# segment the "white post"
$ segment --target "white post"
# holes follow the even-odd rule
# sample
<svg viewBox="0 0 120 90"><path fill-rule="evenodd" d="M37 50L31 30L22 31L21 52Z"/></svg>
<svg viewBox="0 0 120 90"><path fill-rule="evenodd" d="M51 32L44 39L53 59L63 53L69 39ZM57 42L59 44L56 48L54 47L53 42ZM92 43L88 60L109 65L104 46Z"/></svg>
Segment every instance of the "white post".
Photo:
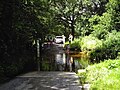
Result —
<svg viewBox="0 0 120 90"><path fill-rule="evenodd" d="M65 38L67 38L63 35L62 34L63 40L63 48L65 43Z"/></svg>
<svg viewBox="0 0 120 90"><path fill-rule="evenodd" d="M39 40L37 40L37 58L41 57L40 56L39 45Z"/></svg>
<svg viewBox="0 0 120 90"><path fill-rule="evenodd" d="M38 67L38 71L40 71L40 63L39 59L40 55L40 50L39 39L37 41L37 55Z"/></svg>

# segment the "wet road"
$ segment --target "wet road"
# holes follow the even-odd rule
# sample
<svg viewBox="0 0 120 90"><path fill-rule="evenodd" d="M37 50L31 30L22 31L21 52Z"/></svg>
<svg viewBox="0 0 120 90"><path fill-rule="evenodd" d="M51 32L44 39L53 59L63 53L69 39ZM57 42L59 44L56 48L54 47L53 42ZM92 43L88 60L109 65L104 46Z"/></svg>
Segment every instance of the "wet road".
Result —
<svg viewBox="0 0 120 90"><path fill-rule="evenodd" d="M79 83L79 80L75 72L70 72L66 71L65 73L65 68L63 68L66 64L65 65L66 61L64 59L64 51L62 47L62 45L58 45L54 44L50 46L47 46L46 51L44 51L44 55L41 57L43 57L43 61L41 61L42 65L38 66L43 70L39 71L36 71L24 74L24 75L17 76L16 78L2 85L0 85L0 90L81 90L81 87ZM87 90L89 89L84 89ZM62 64L62 68L61 66Z"/></svg>
<svg viewBox="0 0 120 90"><path fill-rule="evenodd" d="M66 54L64 50L63 49L63 44L54 44L50 45L46 45L44 46L45 48L41 56L41 60L39 62L41 63L38 64L40 68L40 71L74 71L72 67L74 63L70 63L70 56Z"/></svg>

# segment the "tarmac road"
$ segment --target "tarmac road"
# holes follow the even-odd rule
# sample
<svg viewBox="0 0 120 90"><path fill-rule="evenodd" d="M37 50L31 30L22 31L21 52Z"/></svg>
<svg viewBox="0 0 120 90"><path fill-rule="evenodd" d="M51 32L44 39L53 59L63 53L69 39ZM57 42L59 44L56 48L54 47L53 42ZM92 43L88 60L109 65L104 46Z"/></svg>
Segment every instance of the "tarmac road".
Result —
<svg viewBox="0 0 120 90"><path fill-rule="evenodd" d="M81 90L81 87L79 83L78 78L74 72L51 72L53 71L49 72L39 72L35 71L37 72L32 72L22 75L18 76L14 79L10 81L9 82L4 84L0 86L0 90Z"/></svg>

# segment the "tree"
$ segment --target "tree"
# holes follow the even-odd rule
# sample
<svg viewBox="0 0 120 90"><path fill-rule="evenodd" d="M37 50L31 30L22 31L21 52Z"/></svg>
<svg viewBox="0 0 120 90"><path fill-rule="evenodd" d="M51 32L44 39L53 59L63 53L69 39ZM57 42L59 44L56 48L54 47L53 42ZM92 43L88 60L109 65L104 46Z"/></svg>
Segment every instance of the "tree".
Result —
<svg viewBox="0 0 120 90"><path fill-rule="evenodd" d="M101 15L105 10L105 8L104 8L107 1L108 0L101 0L103 1L97 0L63 0L59 1L57 0L53 0L53 2L51 4L51 9L54 11L56 20L58 22L66 28L64 29L69 28L66 30L70 29L70 34L71 32L74 38L76 32L75 31L79 32L77 33L82 32L86 32L88 36L89 33L90 34L91 31L89 31L89 23L88 19L93 15L97 13L97 14Z"/></svg>
<svg viewBox="0 0 120 90"><path fill-rule="evenodd" d="M98 23L98 21L95 21L95 20L98 20L96 16L101 16L106 10L105 10L105 6L108 1L108 0L85 0L82 2L85 10L85 12L81 15L81 18L79 18L79 20L76 22L76 31L78 33L78 35L80 35L80 36L87 36L89 35L94 31L91 27L93 23L97 24ZM93 21L93 19L95 19L94 22L90 22ZM92 17L94 18L92 19ZM95 18L94 17L95 16ZM92 19L92 20L91 19Z"/></svg>
<svg viewBox="0 0 120 90"><path fill-rule="evenodd" d="M63 1L54 0L51 6L53 6L51 8L53 9L55 13L55 17L58 22L63 24L65 28L70 28L71 30L71 32L74 38L75 30L75 25L77 20L80 16L83 11L84 13L84 10L82 6L82 1L80 0L61 0Z"/></svg>
<svg viewBox="0 0 120 90"><path fill-rule="evenodd" d="M47 32L49 27L48 25L49 17L48 19L49 14L48 9L49 9L48 4L45 0L11 0L9 1L5 0L1 0L0 3L0 43L0 75L1 77L1 73L5 75L3 76L10 76L18 74L19 72L32 62L32 64L36 62L34 62L35 52L36 52L32 44L34 40L35 40L38 38L44 39L44 36L49 32Z"/></svg>
<svg viewBox="0 0 120 90"><path fill-rule="evenodd" d="M102 16L97 16L97 19L96 17L95 19L96 15L90 19L89 19L91 23L93 23L95 24L91 25L93 30L94 30L93 33L93 35L99 38L100 39L105 39L105 36L114 30L119 31L120 25L119 27L120 19L120 7L119 9L120 5L119 0L109 0L109 1L106 5L106 12L103 13ZM97 22L95 23L93 22Z"/></svg>

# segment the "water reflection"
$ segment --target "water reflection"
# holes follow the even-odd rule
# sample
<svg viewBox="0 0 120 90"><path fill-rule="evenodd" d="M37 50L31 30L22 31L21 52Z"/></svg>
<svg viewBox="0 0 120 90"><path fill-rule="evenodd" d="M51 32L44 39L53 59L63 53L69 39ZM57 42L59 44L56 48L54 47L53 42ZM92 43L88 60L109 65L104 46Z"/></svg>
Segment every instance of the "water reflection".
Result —
<svg viewBox="0 0 120 90"><path fill-rule="evenodd" d="M65 53L59 53L55 55L55 57L56 65L59 71L64 71L66 61L65 57Z"/></svg>
<svg viewBox="0 0 120 90"><path fill-rule="evenodd" d="M43 71L72 71L70 72L74 71L78 70L78 69L87 67L89 63L88 60L89 59L83 58L74 58L70 56L70 55L65 53L65 52L61 53L55 53L51 55L47 56L49 57L45 56L42 56L42 58L38 63L38 70Z"/></svg>

